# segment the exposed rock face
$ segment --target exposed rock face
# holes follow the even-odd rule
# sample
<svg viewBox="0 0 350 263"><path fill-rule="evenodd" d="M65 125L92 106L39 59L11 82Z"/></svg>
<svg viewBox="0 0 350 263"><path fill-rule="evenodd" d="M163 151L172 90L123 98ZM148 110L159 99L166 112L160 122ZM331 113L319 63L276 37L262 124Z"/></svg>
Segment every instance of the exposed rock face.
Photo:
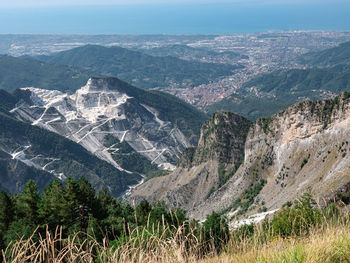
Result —
<svg viewBox="0 0 350 263"><path fill-rule="evenodd" d="M180 167L172 174L168 175L168 180L162 179L161 189L164 189L162 195L157 195L157 190L153 196L145 194L141 189L149 189L151 183L155 189L157 178L152 182L140 186L133 194L139 198L144 197L151 200L156 196L165 200L171 205L181 205L188 210L190 216L201 219L213 211L220 211L229 207L248 189L262 178L268 181L254 199L254 203L248 213L252 213L264 205L269 210L279 209L285 202L293 200L310 188L314 194L321 202L334 197L335 193L343 189L350 181L350 100L348 94L342 94L335 99L315 102L307 101L296 104L268 119L259 119L250 129L245 142L244 151L244 162L226 183L207 198L197 198L201 193L207 191L208 187L203 185L203 171L208 171L207 177L215 181L218 175L215 168L218 164L207 159L202 162L197 159L197 151L192 150L192 155L186 150L187 156L192 156L194 167L188 169ZM236 160L225 153L218 147L213 159L220 159L220 156L226 156L225 160ZM185 197L196 202L190 202L192 206L179 202L170 202L174 199L181 200ZM194 178L201 178L200 182L192 183L192 188L188 189L191 184L187 181L189 177ZM182 158L180 164L188 168L190 163ZM228 161L226 168L233 164ZM205 150L206 143L200 147ZM178 193L180 188L185 192ZM175 185L182 183L181 187ZM203 132L207 129L204 125Z"/></svg>
<svg viewBox="0 0 350 263"><path fill-rule="evenodd" d="M112 84L107 79L91 78L86 85L71 95L53 90L45 90L33 88L27 88L31 93L31 103L22 101L11 111L17 118L29 121L33 124L62 135L80 144L85 148L100 158L109 162L119 169L123 170L113 157L113 153L119 151L113 145L107 148L105 143L106 135L113 136L120 142L126 142L136 151L160 168L172 170L182 151L187 147L191 146L185 137L177 127L171 123L158 119L158 113L151 107L141 104L135 99L123 91L118 91L118 85Z"/></svg>
<svg viewBox="0 0 350 263"><path fill-rule="evenodd" d="M210 160L216 160L221 163L228 164L238 163L243 161L244 151L244 145L248 130L251 124L250 121L238 115L231 113L232 112L219 111L214 114L210 121L207 121L202 127L200 140L194 156L193 158L192 165L197 165Z"/></svg>
<svg viewBox="0 0 350 263"><path fill-rule="evenodd" d="M152 179L136 188L133 192L130 198L137 201L145 198L152 202L161 199L165 200L170 206L175 207L181 206L187 210L192 210L212 193L221 186L232 176L239 165L243 161L244 153L244 144L251 122L242 117L232 113L223 111L215 113L213 117L202 126L198 147L186 149L179 162L178 168L171 174L163 177Z"/></svg>

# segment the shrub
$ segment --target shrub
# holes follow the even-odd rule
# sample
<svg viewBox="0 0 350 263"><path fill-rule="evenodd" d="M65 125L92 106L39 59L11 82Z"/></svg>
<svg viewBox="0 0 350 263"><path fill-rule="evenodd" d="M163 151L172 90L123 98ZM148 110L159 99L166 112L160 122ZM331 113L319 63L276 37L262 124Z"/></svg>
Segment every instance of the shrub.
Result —
<svg viewBox="0 0 350 263"><path fill-rule="evenodd" d="M297 200L294 202L294 206L290 207L285 207L278 213L274 217L270 223L270 226L272 230L274 235L279 235L283 237L287 237L293 235L299 235L308 234L311 228L315 226L321 222L322 215L320 210L317 208L315 208L315 201L312 197L310 190L304 194Z"/></svg>
<svg viewBox="0 0 350 263"><path fill-rule="evenodd" d="M207 216L206 220L203 224L202 229L202 237L204 242L207 242L208 245L213 245L218 253L220 252L229 239L229 230L227 222L225 218L220 216L221 215L215 212L213 212L208 216Z"/></svg>

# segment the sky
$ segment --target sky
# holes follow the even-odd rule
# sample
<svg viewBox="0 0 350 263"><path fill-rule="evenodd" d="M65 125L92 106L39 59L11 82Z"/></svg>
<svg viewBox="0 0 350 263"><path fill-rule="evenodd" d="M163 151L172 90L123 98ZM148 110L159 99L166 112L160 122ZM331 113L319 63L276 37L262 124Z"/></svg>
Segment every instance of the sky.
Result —
<svg viewBox="0 0 350 263"><path fill-rule="evenodd" d="M280 31L301 30L350 30L350 0L200 0L52 0L0 0L0 34L135 34L215 34L248 33L272 30Z"/></svg>
<svg viewBox="0 0 350 263"><path fill-rule="evenodd" d="M349 0L215 0L149 0L0 0L0 8L7 8L30 7L41 7L74 6L102 6L125 5L149 5L186 4L224 4L222 3L231 4L254 4L263 5L286 4L293 4L295 5L304 3L313 4L325 4L323 3L336 4L345 3Z"/></svg>

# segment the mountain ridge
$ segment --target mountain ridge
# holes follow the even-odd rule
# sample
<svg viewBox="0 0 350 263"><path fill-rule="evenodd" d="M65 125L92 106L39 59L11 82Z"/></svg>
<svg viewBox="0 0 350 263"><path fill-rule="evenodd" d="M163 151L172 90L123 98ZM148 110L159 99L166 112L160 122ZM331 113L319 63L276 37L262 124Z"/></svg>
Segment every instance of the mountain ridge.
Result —
<svg viewBox="0 0 350 263"><path fill-rule="evenodd" d="M237 66L218 64L186 61L178 58L169 56L163 57L157 57L119 47L118 46L106 47L95 45L84 46L61 52L48 56L38 56L37 59L47 62L73 66L93 71L106 76L116 77L143 89L152 89L171 86L180 87L191 87L199 85L221 77L231 75L233 71L242 66Z"/></svg>
<svg viewBox="0 0 350 263"><path fill-rule="evenodd" d="M80 88L88 79L92 75L97 75L99 74L84 70L75 68L70 66L60 65L39 61L30 57L13 57L6 55L0 55L0 89L4 89L5 91L12 92L17 89L21 88L34 86L38 88L47 89L57 89L63 91L68 91Z"/></svg>
<svg viewBox="0 0 350 263"><path fill-rule="evenodd" d="M227 182L216 190L212 191L201 184L193 187L186 178L191 178L200 182L205 179L216 180L222 169L227 172L229 165L224 166L216 160L200 163L190 168L179 165L176 171L162 179L160 189L174 189L178 195L177 199L182 201L174 201L174 195L171 190L162 193L161 198L170 206L181 205L188 210L189 216L201 220L213 211L239 215L252 214L262 208L272 212L280 208L284 203L291 201L311 187L313 193L321 202L332 199L342 188L350 182L349 172L350 162L349 148L350 106L350 93L343 93L333 99L320 101L306 101L297 103L278 113L268 118L257 120L249 129L244 147L244 160ZM137 187L131 196L138 200L144 198L152 200L151 187L156 192L156 178L153 183L147 182ZM192 202L190 206L186 206L183 200L201 200L196 202ZM202 197L207 194L206 198L196 198L199 192ZM229 162L232 167L235 163Z"/></svg>

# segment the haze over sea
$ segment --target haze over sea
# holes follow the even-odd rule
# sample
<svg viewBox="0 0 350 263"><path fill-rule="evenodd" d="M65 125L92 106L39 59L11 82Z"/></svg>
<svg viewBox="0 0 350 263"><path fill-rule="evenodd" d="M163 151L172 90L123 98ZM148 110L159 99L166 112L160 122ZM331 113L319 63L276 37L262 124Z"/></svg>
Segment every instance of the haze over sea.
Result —
<svg viewBox="0 0 350 263"><path fill-rule="evenodd" d="M272 30L282 31L301 30L350 30L349 16L350 12L350 1L321 1L317 3L307 0L296 4L291 2L276 1L272 4L235 3L179 4L151 4L103 6L57 6L35 7L0 7L0 34L10 33L41 34L51 33L58 34L189 34L223 34L257 32Z"/></svg>

